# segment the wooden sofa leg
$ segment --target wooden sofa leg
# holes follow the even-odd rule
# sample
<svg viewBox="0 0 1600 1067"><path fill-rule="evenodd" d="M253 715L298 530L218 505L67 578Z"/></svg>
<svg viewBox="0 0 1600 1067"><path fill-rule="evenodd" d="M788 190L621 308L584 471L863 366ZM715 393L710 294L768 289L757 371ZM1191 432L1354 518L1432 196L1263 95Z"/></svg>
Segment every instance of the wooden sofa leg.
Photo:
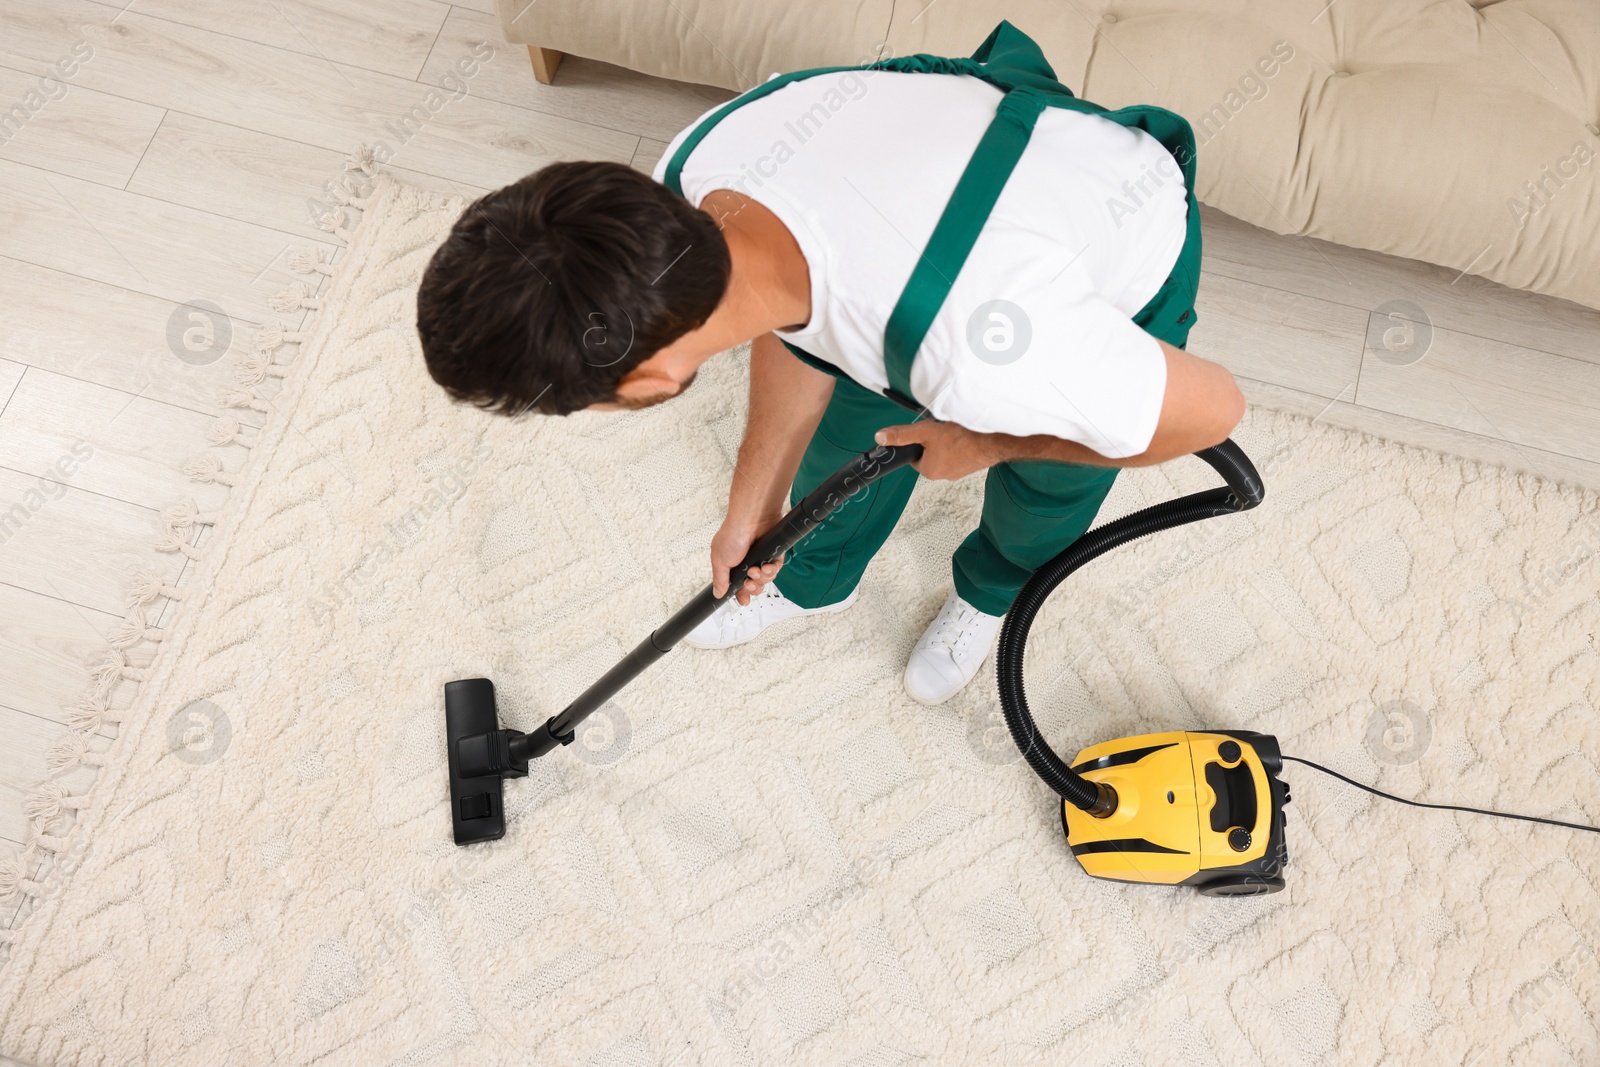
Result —
<svg viewBox="0 0 1600 1067"><path fill-rule="evenodd" d="M557 50L543 48L529 44L528 48L535 77L538 82L545 84L551 84L564 53Z"/></svg>

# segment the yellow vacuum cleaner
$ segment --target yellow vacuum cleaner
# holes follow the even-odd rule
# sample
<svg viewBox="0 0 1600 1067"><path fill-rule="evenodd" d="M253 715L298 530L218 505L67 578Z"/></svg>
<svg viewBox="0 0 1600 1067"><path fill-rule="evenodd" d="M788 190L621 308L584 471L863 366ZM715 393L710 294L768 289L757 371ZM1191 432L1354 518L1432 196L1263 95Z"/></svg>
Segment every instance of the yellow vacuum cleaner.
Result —
<svg viewBox="0 0 1600 1067"><path fill-rule="evenodd" d="M1090 531L1038 570L1022 588L1002 627L997 664L1001 703L1013 740L1038 775L1062 797L1062 823L1072 854L1089 875L1120 881L1194 886L1207 895L1247 895L1281 890L1287 857L1284 806L1289 800L1288 786L1277 777L1283 761L1273 736L1243 731L1174 731L1119 739L1089 746L1069 766L1042 740L1028 707L1022 673L1023 655L1033 618L1053 590L1080 566L1130 540L1209 517L1236 514L1259 505L1265 495L1262 481L1250 460L1232 440L1196 453L1219 473L1228 485L1153 506Z"/></svg>
<svg viewBox="0 0 1600 1067"><path fill-rule="evenodd" d="M1282 763L1274 737L1250 732L1167 732L1120 739L1084 748L1070 769L1112 797L1112 807L1101 816L1062 800L1063 825L1072 853L1089 875L1115 880L1196 886L1207 895L1233 895L1271 892L1284 886L1282 871L1286 860L1284 804L1289 800L1287 785L1276 777Z"/></svg>
<svg viewBox="0 0 1600 1067"><path fill-rule="evenodd" d="M1038 570L1023 587L1002 625L997 670L1001 702L1011 736L1031 767L1062 797L1062 826L1073 856L1090 876L1126 882L1192 886L1210 896L1256 895L1282 890L1287 859L1284 806L1290 801L1288 785L1278 777L1286 760L1307 766L1377 796L1415 807L1468 812L1600 833L1600 827L1480 808L1409 800L1368 786L1310 760L1282 754L1273 735L1234 730L1172 731L1118 739L1085 747L1068 766L1041 737L1027 705L1022 666L1029 629L1043 602L1065 578L1093 558L1131 540L1204 518L1246 511L1262 502L1265 490L1254 466L1233 441L1195 453L1218 472L1228 485L1147 508L1090 531Z"/></svg>

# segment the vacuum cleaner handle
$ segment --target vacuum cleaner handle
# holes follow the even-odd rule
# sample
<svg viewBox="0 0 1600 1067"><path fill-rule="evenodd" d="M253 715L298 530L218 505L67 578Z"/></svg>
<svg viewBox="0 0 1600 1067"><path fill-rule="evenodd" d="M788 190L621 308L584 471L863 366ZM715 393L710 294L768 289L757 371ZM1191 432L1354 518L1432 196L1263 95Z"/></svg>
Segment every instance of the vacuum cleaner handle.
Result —
<svg viewBox="0 0 1600 1067"><path fill-rule="evenodd" d="M665 653L727 599L735 594L751 571L780 558L813 531L850 498L878 479L922 457L923 445L912 444L900 446L880 445L855 457L830 475L777 523L752 544L744 560L730 571L728 586L721 597L716 596L710 586L660 627L651 637L652 643Z"/></svg>
<svg viewBox="0 0 1600 1067"><path fill-rule="evenodd" d="M744 561L735 568L745 574L779 558L822 523L847 500L876 480L901 467L920 459L924 450L920 443L901 446L881 445L852 459L827 478L774 526L753 543ZM729 594L737 587L730 572Z"/></svg>
<svg viewBox="0 0 1600 1067"><path fill-rule="evenodd" d="M509 741L509 758L513 763L539 757L559 745L571 742L577 725L672 648L736 592L752 570L779 558L809 534L852 497L873 482L923 456L922 444L899 446L880 445L852 459L828 477L752 545L744 560L731 571L729 585L721 597L708 585L557 715L529 735L518 735Z"/></svg>

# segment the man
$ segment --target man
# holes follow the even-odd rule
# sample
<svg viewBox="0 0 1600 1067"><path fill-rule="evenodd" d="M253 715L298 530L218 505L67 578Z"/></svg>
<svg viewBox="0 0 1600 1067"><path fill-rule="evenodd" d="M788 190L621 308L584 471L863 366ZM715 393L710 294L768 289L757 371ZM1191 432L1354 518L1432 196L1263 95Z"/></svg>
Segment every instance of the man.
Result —
<svg viewBox="0 0 1600 1067"><path fill-rule="evenodd" d="M1245 401L1225 368L1184 353L1198 277L1199 234L1192 193L1192 140L1187 123L1155 108L1111 113L1068 97L1030 40L1004 22L971 60L896 61L904 68L807 72L771 82L708 114L677 136L651 178L607 163L556 163L482 199L464 214L429 266L418 297L419 328L431 375L454 396L503 413L641 408L681 394L705 360L750 341L749 411L723 524L711 543L713 584L720 595L753 540L836 467L876 443L924 445L922 460L875 483L790 555L758 571L687 642L705 649L738 645L783 620L848 609L864 571L905 507L918 476L950 480L987 470L982 521L952 555L953 590L914 648L903 677L908 695L929 705L945 701L974 677L1026 577L1089 528L1120 467L1156 464L1222 442L1241 419ZM1019 142L1003 119L1017 83L1056 93ZM1167 130L1165 145L1138 123ZM926 313L908 335L919 298Z"/></svg>

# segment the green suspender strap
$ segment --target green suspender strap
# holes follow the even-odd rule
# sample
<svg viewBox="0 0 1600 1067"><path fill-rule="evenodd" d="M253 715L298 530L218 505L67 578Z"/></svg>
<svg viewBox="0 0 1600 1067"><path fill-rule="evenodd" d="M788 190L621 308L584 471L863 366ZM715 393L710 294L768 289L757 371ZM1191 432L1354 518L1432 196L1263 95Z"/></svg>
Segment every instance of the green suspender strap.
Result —
<svg viewBox="0 0 1600 1067"><path fill-rule="evenodd" d="M1007 91L957 184L885 326L884 355L890 397L903 404L913 397L910 381L911 368L924 339L1027 144L1046 101L1035 91L1023 88Z"/></svg>
<svg viewBox="0 0 1600 1067"><path fill-rule="evenodd" d="M973 75L1006 93L959 180L887 321L883 354L891 399L917 410L910 387L910 371L923 341L1030 138L1038 117L1046 106L1061 107L1098 115L1151 134L1175 157L1183 174L1189 202L1187 248L1198 258L1199 211L1193 192L1195 146L1189 122L1160 107L1138 106L1112 111L1077 98L1056 76L1036 43L1007 21L1002 21L970 58L948 58L920 54L884 60L867 65L817 68L776 77L730 101L691 132L671 159L665 173L665 184L682 197L681 173L688 156L718 122L736 108L804 78L833 72L882 70Z"/></svg>

